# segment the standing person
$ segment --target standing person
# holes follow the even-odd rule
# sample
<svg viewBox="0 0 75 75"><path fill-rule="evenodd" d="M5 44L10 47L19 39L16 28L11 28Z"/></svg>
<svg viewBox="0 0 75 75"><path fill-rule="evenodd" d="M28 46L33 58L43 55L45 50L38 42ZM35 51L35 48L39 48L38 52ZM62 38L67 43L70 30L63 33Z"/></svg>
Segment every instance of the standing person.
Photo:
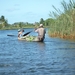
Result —
<svg viewBox="0 0 75 75"><path fill-rule="evenodd" d="M43 28L43 24L40 24L39 28L35 29L36 30L34 31L38 33L37 39L36 37L35 41L40 41L40 42L44 41L46 31L44 27Z"/></svg>
<svg viewBox="0 0 75 75"><path fill-rule="evenodd" d="M18 32L18 38L21 38L23 35L24 30L22 29L23 30L19 29Z"/></svg>

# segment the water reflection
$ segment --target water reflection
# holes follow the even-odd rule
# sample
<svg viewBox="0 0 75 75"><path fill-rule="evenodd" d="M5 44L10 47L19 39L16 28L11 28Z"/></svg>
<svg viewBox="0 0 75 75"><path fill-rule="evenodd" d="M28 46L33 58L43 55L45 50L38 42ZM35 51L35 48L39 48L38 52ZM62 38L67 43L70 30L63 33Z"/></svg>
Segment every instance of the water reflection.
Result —
<svg viewBox="0 0 75 75"><path fill-rule="evenodd" d="M38 44L38 49L43 50L45 50L45 42L37 42Z"/></svg>
<svg viewBox="0 0 75 75"><path fill-rule="evenodd" d="M44 69L45 65L46 57L46 53L45 46L45 42L37 42L38 55L38 60L40 60L36 62L36 66L38 70L40 70ZM42 73L44 72L42 71L41 71Z"/></svg>

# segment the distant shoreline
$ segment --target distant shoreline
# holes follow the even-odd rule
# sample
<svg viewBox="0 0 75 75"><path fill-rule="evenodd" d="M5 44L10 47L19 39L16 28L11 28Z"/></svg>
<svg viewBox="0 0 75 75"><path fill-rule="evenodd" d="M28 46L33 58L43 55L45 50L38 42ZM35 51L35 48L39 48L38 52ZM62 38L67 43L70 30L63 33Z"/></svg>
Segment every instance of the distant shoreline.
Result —
<svg viewBox="0 0 75 75"><path fill-rule="evenodd" d="M35 26L27 26L25 27L13 27L9 28L11 27L7 27L0 29L1 30L14 30L24 28L22 29L29 28L35 28ZM49 26L44 26L45 28L49 28Z"/></svg>

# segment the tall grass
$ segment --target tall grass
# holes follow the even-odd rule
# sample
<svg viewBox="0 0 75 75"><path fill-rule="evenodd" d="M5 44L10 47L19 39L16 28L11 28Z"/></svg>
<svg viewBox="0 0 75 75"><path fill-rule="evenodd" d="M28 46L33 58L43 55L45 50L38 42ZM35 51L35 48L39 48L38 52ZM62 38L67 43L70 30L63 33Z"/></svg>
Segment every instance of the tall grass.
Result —
<svg viewBox="0 0 75 75"><path fill-rule="evenodd" d="M70 38L75 39L75 4L74 0L69 0L69 3L67 3L63 0L61 3L61 4L63 8L62 7L63 11L54 7L54 6L52 7L56 10L54 13L54 11L50 13L50 16L55 19L55 23L51 26L50 25L49 35L52 36L58 36L62 38L68 38L72 39Z"/></svg>

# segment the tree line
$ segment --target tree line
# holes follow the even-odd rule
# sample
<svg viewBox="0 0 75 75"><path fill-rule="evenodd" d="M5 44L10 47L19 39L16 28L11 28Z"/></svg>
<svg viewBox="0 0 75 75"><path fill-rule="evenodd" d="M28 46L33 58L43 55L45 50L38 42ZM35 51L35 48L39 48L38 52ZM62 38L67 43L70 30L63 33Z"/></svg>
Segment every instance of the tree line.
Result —
<svg viewBox="0 0 75 75"><path fill-rule="evenodd" d="M34 25L35 27L40 25L38 24L42 24L41 23L46 27L50 26L50 23L53 22L53 19L49 18L45 20L42 18L41 18L39 22L32 23L26 22L16 22L12 24L9 24L7 19L4 18L6 17L2 15L0 18L0 29L13 29L26 28L31 28L32 27L33 29Z"/></svg>

